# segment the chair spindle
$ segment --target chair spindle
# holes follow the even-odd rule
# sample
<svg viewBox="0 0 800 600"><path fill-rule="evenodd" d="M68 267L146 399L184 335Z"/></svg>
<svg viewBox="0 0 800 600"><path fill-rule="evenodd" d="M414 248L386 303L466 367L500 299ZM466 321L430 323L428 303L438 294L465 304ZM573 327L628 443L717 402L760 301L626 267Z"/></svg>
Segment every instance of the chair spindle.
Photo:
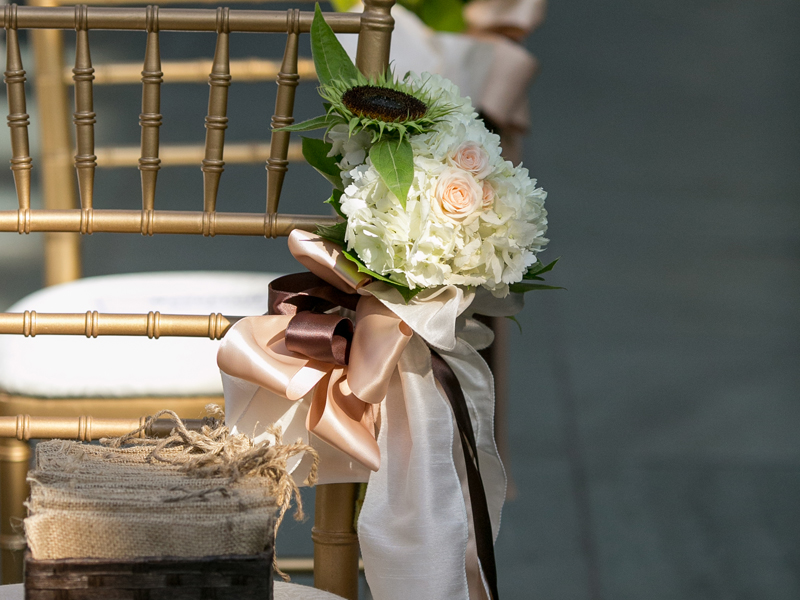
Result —
<svg viewBox="0 0 800 600"><path fill-rule="evenodd" d="M158 6L147 6L147 41L143 68L141 72L142 92L142 112L139 118L141 129L141 154L137 164L141 173L142 205L144 211L152 211L154 206L157 177L161 164L159 156L159 134L162 118L160 111L160 94L163 75L161 63L159 39Z"/></svg>
<svg viewBox="0 0 800 600"><path fill-rule="evenodd" d="M365 7L361 17L361 29L359 33L359 39L356 60L356 65L363 74L369 78L378 77L389 67L389 43L394 25L394 20L390 13L391 8L394 4L394 0L364 0Z"/></svg>
<svg viewBox="0 0 800 600"><path fill-rule="evenodd" d="M82 209L91 209L93 202L93 190L95 170L97 162L94 152L94 125L96 121L96 114L93 110L93 91L94 69L91 62L88 33L88 6L79 4L75 9L76 51L75 66L73 70L73 79L75 83L75 104L74 123L76 127L77 152L75 159L81 205Z"/></svg>
<svg viewBox="0 0 800 600"><path fill-rule="evenodd" d="M277 78L278 89L277 94L275 112L272 118L272 131L270 157L267 161L267 214L272 215L277 213L279 199L288 165L287 157L290 139L290 132L273 131L274 129L291 125L294 121L293 112L296 88L299 82L298 65L298 41L300 30L300 10L291 8L287 13L287 40L281 68ZM274 231L265 232L270 238L275 236Z"/></svg>
<svg viewBox="0 0 800 600"><path fill-rule="evenodd" d="M25 91L26 72L23 68L17 29L17 4L4 6L4 20L6 32L7 64L4 79L6 84L9 109L7 120L11 133L12 156L11 163L18 201L19 209L27 214L30 208L31 176L32 160L30 156L28 133L29 117L27 113Z"/></svg>
<svg viewBox="0 0 800 600"><path fill-rule="evenodd" d="M202 170L204 174L204 212L212 212L216 211L216 202L220 179L225 165L223 158L225 129L228 125L227 111L228 89L231 83L229 45L229 33L230 29L228 8L217 8L217 40L213 64L209 79L210 86L208 115L205 121L206 132L205 149L205 158L202 162Z"/></svg>

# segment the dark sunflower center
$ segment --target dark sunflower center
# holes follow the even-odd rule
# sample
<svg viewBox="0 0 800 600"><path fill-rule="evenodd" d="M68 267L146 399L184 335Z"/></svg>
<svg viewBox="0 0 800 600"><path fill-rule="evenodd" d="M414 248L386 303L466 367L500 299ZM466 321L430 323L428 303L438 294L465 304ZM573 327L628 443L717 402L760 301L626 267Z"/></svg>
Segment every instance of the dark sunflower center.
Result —
<svg viewBox="0 0 800 600"><path fill-rule="evenodd" d="M396 90L380 87L367 85L350 88L342 96L342 102L351 112L360 117L366 117L387 122L392 122L418 119L425 115L427 108L426 104L412 95Z"/></svg>

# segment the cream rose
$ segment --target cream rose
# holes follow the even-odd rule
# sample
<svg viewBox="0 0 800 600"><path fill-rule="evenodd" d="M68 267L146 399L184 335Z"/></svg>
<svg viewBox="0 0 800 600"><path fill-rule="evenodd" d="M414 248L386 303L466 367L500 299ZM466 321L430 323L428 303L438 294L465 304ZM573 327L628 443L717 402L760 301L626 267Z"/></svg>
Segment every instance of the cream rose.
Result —
<svg viewBox="0 0 800 600"><path fill-rule="evenodd" d="M480 145L473 141L467 141L460 145L450 159L450 163L472 173L479 179L483 179L491 173L492 169L488 153Z"/></svg>
<svg viewBox="0 0 800 600"><path fill-rule="evenodd" d="M483 192L482 199L482 206L485 211L493 207L495 196L495 191L491 184L487 181L485 179L482 183L482 188Z"/></svg>
<svg viewBox="0 0 800 600"><path fill-rule="evenodd" d="M462 221L482 206L483 198L483 191L475 179L470 173L458 168L448 168L440 174L436 187L435 199L444 215L455 221Z"/></svg>

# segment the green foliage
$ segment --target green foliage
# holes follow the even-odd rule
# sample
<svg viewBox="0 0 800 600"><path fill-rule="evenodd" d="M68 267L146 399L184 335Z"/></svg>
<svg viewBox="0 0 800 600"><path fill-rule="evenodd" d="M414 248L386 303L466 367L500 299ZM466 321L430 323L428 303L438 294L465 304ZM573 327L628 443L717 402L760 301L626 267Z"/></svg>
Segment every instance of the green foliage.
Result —
<svg viewBox="0 0 800 600"><path fill-rule="evenodd" d="M302 132L310 131L325 128L329 128L342 121L334 115L325 114L299 123L275 129L275 131Z"/></svg>
<svg viewBox="0 0 800 600"><path fill-rule="evenodd" d="M342 211L340 199L343 194L342 190L338 189L333 189L331 197L324 203L331 205L334 209L338 216L346 220L346 215Z"/></svg>
<svg viewBox="0 0 800 600"><path fill-rule="evenodd" d="M530 283L526 281L522 281L509 286L510 291L516 293L524 293L537 290L562 290L566 288L541 284Z"/></svg>
<svg viewBox="0 0 800 600"><path fill-rule="evenodd" d="M328 156L333 144L317 139L302 137L302 149L303 155L308 163L332 184L336 190L343 190L343 186L341 176L341 172L339 168L336 164L337 158Z"/></svg>
<svg viewBox="0 0 800 600"><path fill-rule="evenodd" d="M406 137L400 140L382 139L371 147L369 155L373 165L382 179L389 189L397 198L405 210L408 193L412 183L414 174L413 151L410 143Z"/></svg>
<svg viewBox="0 0 800 600"><path fill-rule="evenodd" d="M413 290L408 287L398 283L366 267L359 257L354 251L343 249L343 255L349 260L357 265L358 271L369 275L375 279L386 283L397 289L407 303L417 294L422 290L418 288Z"/></svg>
<svg viewBox="0 0 800 600"><path fill-rule="evenodd" d="M343 247L345 246L345 236L347 224L346 222L340 222L330 226L324 226L318 225L315 233L324 239Z"/></svg>
<svg viewBox="0 0 800 600"><path fill-rule="evenodd" d="M439 31L462 32L467 28L463 15L464 0L401 0L398 2L419 16L422 21L431 28Z"/></svg>
<svg viewBox="0 0 800 600"><path fill-rule="evenodd" d="M522 326L518 319L514 316L510 316L506 316L505 318L513 322L517 325L518 328L520 333L524 332L523 331Z"/></svg>
<svg viewBox="0 0 800 600"><path fill-rule="evenodd" d="M329 83L333 80L342 80L348 82L358 80L360 73L337 39L334 33L325 20L318 4L316 4L314 17L311 28L311 43L312 55L319 80L323 85Z"/></svg>
<svg viewBox="0 0 800 600"><path fill-rule="evenodd" d="M539 261L535 264L531 266L523 276L523 280L517 283L512 284L508 287L512 293L523 293L538 290L552 290L567 289L562 287L546 285L533 282L545 280L541 275L552 270L560 258L557 258L546 265Z"/></svg>
<svg viewBox="0 0 800 600"><path fill-rule="evenodd" d="M331 0L331 4L337 12L345 12L349 10L357 4L357 0Z"/></svg>
<svg viewBox="0 0 800 600"><path fill-rule="evenodd" d="M523 280L544 280L541 275L552 270L556 264L560 259L560 257L545 265L540 261L530 267L523 276Z"/></svg>

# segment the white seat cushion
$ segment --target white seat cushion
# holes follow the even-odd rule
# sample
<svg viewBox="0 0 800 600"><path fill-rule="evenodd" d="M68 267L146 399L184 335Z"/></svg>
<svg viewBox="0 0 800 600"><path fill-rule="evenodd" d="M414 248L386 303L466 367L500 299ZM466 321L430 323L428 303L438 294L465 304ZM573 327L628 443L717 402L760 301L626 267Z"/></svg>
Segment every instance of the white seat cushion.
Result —
<svg viewBox="0 0 800 600"><path fill-rule="evenodd" d="M219 342L204 338L159 338L111 336L88 339L82 336L41 336L26 338L20 335L0 335L0 389L12 394L56 398L85 397L197 396L222 394L221 378L215 362ZM15 303L7 312L78 313L94 310L104 313L145 313L158 310L163 314L208 314L216 312L232 316L248 316L266 314L268 303L268 283L279 275L259 273L196 272L166 272L95 277L43 289Z"/></svg>

